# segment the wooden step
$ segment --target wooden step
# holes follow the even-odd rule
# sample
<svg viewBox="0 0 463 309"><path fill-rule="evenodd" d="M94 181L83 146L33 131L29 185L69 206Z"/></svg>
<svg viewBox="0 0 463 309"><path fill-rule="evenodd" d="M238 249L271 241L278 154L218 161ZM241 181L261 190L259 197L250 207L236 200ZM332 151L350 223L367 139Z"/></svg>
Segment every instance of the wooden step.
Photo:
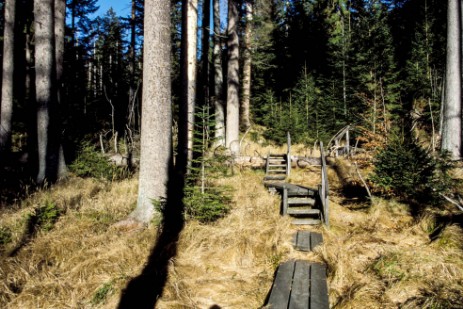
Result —
<svg viewBox="0 0 463 309"><path fill-rule="evenodd" d="M312 251L315 247L319 245L323 242L323 238L321 234L319 233L312 232L306 231L296 231L298 232L293 235L293 241L292 243L295 248L300 251L308 252Z"/></svg>
<svg viewBox="0 0 463 309"><path fill-rule="evenodd" d="M292 224L297 225L316 225L321 224L321 220L317 219L305 218L295 218L292 220Z"/></svg>
<svg viewBox="0 0 463 309"><path fill-rule="evenodd" d="M303 197L298 198L294 197L289 197L288 200L288 206L295 205L308 205L313 206L315 205L315 201L313 198Z"/></svg>
<svg viewBox="0 0 463 309"><path fill-rule="evenodd" d="M296 191L294 190L289 189L291 190L288 190L288 197L312 197L312 199L315 195L315 191L314 191L307 189L304 190L302 189Z"/></svg>
<svg viewBox="0 0 463 309"><path fill-rule="evenodd" d="M268 156L271 158L276 157L286 157L286 154L269 154Z"/></svg>
<svg viewBox="0 0 463 309"><path fill-rule="evenodd" d="M269 170L268 169L267 174L273 173L274 174L286 174L286 170Z"/></svg>
<svg viewBox="0 0 463 309"><path fill-rule="evenodd" d="M287 214L290 215L294 215L301 216L305 215L310 216L319 216L320 214L320 210L306 207L289 207L287 210Z"/></svg>
<svg viewBox="0 0 463 309"><path fill-rule="evenodd" d="M269 168L271 167L286 168L287 168L287 165L285 164L269 164Z"/></svg>
<svg viewBox="0 0 463 309"><path fill-rule="evenodd" d="M290 260L279 265L275 275L275 278L266 304L266 308L282 309L309 308L314 309L329 309L329 304L328 289L326 277L326 265L318 263L312 263L302 260Z"/></svg>
<svg viewBox="0 0 463 309"><path fill-rule="evenodd" d="M267 180L282 180L286 179L286 176L284 175L279 175L271 176L273 175L269 175L264 177L264 181Z"/></svg>

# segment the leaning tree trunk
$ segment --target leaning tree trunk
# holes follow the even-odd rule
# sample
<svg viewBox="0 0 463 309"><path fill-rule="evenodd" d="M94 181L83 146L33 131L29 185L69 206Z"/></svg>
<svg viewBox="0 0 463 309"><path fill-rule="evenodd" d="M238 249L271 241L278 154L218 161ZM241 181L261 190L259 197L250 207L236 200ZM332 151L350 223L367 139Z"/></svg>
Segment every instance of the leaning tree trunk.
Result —
<svg viewBox="0 0 463 309"><path fill-rule="evenodd" d="M171 88L171 63L170 58L171 54L170 30L170 1L162 0L145 0L144 48L142 120L141 135L141 149L138 199L136 208L130 216L131 219L147 224L152 218L155 212L153 203L162 202L167 196L167 183L169 179L169 170L171 165L172 131Z"/></svg>
<svg viewBox="0 0 463 309"><path fill-rule="evenodd" d="M197 65L196 61L197 49L197 40L198 0L184 0L182 6L183 14L182 37L182 97L180 105L179 127L178 146L178 160L177 162L179 170L185 173L190 169L193 155L194 109L195 111L196 89L196 81Z"/></svg>
<svg viewBox="0 0 463 309"><path fill-rule="evenodd" d="M13 111L13 87L14 57L14 36L15 14L15 0L5 0L4 27L3 58L2 92L1 96L0 127L0 162L4 153L9 149L11 141L11 126Z"/></svg>
<svg viewBox="0 0 463 309"><path fill-rule="evenodd" d="M37 112L37 132L38 154L38 172L36 180L38 184L43 184L46 178L50 175L49 170L50 166L48 150L51 147L49 138L51 110L54 106L53 97L54 63L54 56L55 58L53 39L54 34L53 11L53 0L35 0L34 6L35 16L35 21L34 25L35 33L35 74L36 78L35 82L36 90Z"/></svg>
<svg viewBox="0 0 463 309"><path fill-rule="evenodd" d="M220 0L213 0L213 21L214 27L213 50L213 73L214 93L213 100L215 115L214 146L225 146L225 109L223 97L223 84L222 57L222 53L220 33Z"/></svg>
<svg viewBox="0 0 463 309"><path fill-rule="evenodd" d="M460 0L448 0L447 31L447 55L445 85L445 95L443 112L442 145L442 150L448 151L453 159L457 159L461 158L461 136L461 123L462 119L461 110L461 33L460 24L461 20L460 11Z"/></svg>
<svg viewBox="0 0 463 309"><path fill-rule="evenodd" d="M247 0L245 4L246 6L246 22L244 39L243 62L243 83L241 111L241 126L245 131L251 126L250 121L250 106L251 84L251 55L252 33L252 27L253 9L251 0Z"/></svg>
<svg viewBox="0 0 463 309"><path fill-rule="evenodd" d="M227 107L226 130L226 147L231 151L231 155L235 156L239 155L240 148L239 145L239 50L238 25L239 17L237 0L229 0L228 9L228 42L227 40L228 56L227 95Z"/></svg>

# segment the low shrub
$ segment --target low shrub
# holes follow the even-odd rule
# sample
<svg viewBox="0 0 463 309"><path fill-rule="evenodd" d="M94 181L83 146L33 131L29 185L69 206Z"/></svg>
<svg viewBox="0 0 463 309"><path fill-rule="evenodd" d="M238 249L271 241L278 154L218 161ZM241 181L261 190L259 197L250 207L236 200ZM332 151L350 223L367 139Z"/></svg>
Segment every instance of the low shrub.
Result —
<svg viewBox="0 0 463 309"><path fill-rule="evenodd" d="M12 241L12 234L10 229L6 227L0 226L0 248L6 245Z"/></svg>
<svg viewBox="0 0 463 309"><path fill-rule="evenodd" d="M131 171L126 167L122 167L112 164L89 142L83 142L76 160L70 165L70 170L78 176L83 177L103 178L111 181L125 179L131 175Z"/></svg>
<svg viewBox="0 0 463 309"><path fill-rule="evenodd" d="M26 218L28 229L31 233L40 229L41 230L48 231L52 229L62 213L62 210L54 203L50 201L46 201L45 204L34 209L33 212L29 213Z"/></svg>
<svg viewBox="0 0 463 309"><path fill-rule="evenodd" d="M382 194L392 196L396 196L405 200L416 202L429 202L433 204L439 203L442 200L439 195L450 189L450 178L448 174L451 164L443 157L438 157L434 156L428 151L419 146L416 141L407 141L403 138L393 137L385 147L376 156L374 162L374 173L370 178Z"/></svg>
<svg viewBox="0 0 463 309"><path fill-rule="evenodd" d="M213 222L225 216L230 210L231 199L225 190L216 187L208 188L203 193L199 187L193 186L191 187L187 187L185 191L185 196L183 200L185 207L185 213L188 219L189 218L195 219L203 223L208 223Z"/></svg>
<svg viewBox="0 0 463 309"><path fill-rule="evenodd" d="M91 303L94 305L105 303L109 295L110 296L114 291L114 289L113 282L106 282L96 291L92 299Z"/></svg>

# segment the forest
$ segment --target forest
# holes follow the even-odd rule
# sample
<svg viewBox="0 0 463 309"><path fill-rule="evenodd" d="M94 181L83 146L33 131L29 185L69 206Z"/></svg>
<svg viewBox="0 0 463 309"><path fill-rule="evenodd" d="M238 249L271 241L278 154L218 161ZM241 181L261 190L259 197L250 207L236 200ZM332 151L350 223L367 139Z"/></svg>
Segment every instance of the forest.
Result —
<svg viewBox="0 0 463 309"><path fill-rule="evenodd" d="M330 308L463 308L463 288L462 55L462 2L451 0L126 0L127 16L112 8L101 14L99 0L0 0L0 61L2 68L0 115L0 308L263 308L278 264L297 257L326 263ZM294 251L290 241L295 228L279 211L280 197L267 192L262 183L267 153L284 153L290 136L292 172L286 181L316 188L321 178L316 157L327 153L331 226L309 227L323 234L324 246L306 255ZM349 129L345 144L339 145L335 137Z"/></svg>

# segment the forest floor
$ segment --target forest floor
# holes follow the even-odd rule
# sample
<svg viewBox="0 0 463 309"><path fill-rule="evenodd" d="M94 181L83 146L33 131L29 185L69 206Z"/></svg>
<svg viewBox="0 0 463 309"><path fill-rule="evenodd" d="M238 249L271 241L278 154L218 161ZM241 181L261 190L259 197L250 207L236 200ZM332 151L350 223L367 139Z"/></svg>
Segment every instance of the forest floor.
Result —
<svg viewBox="0 0 463 309"><path fill-rule="evenodd" d="M297 229L290 224L290 219L279 215L280 197L267 192L262 183L264 170L235 168L233 175L216 180L218 184L232 188L233 204L230 213L213 224L203 224L193 220L186 221L176 246L176 253L168 262L168 275L162 296L157 303L157 308L261 308L271 287L276 267L283 261L295 258L327 263L328 267L328 282L331 308L463 308L463 234L461 214L445 209L430 209L414 217L408 205L375 197L368 201L358 201L346 198L342 193L342 186L334 170L329 169L330 191L330 228L320 227L304 228L323 233L324 243L309 253L297 252L291 245L292 235ZM155 220L148 228L118 229L115 224L126 217L135 206L137 195L137 178L114 182L71 177L58 185L31 194L27 198L2 208L0 216L0 308L116 308L127 284L142 271L155 244L160 220ZM320 181L320 166L293 169L290 182L315 187ZM294 147L302 155L306 154L303 148ZM262 154L271 148L259 149ZM47 213L47 220L39 213Z"/></svg>

